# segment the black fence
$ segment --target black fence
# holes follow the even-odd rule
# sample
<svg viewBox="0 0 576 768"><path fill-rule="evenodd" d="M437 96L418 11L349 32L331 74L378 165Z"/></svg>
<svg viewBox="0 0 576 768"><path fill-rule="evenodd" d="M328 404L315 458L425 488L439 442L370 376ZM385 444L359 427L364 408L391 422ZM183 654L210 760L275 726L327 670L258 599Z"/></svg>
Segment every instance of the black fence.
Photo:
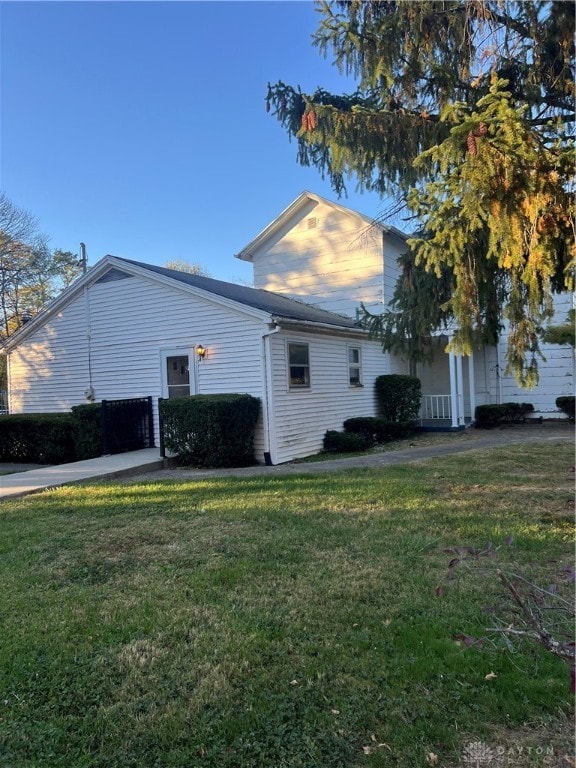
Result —
<svg viewBox="0 0 576 768"><path fill-rule="evenodd" d="M103 450L104 455L115 454L147 448L154 447L154 438L152 397L118 400L102 400Z"/></svg>

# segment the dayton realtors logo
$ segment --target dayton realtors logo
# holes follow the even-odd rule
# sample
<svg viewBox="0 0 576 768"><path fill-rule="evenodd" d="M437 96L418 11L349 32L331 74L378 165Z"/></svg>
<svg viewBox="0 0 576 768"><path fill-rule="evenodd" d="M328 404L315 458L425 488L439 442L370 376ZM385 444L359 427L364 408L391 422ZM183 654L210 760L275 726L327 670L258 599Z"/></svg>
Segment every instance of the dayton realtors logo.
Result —
<svg viewBox="0 0 576 768"><path fill-rule="evenodd" d="M492 763L495 756L494 752L492 749L482 742L471 742L464 747L463 752L462 759L465 764L471 766L474 768L482 768Z"/></svg>
<svg viewBox="0 0 576 768"><path fill-rule="evenodd" d="M495 746L490 746L481 741L469 742L463 749L461 764L470 768L481 768L501 766L522 766L535 765L535 757L538 765L550 765L554 754L553 747L511 745L507 747L501 745Z"/></svg>

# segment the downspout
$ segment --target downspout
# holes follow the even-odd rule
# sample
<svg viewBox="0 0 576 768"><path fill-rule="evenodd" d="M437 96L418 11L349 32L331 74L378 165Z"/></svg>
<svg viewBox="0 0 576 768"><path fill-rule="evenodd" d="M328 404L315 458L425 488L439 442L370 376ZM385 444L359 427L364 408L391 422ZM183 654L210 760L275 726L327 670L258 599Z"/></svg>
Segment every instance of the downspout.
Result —
<svg viewBox="0 0 576 768"><path fill-rule="evenodd" d="M90 402L94 402L95 398L95 393L93 385L92 372L91 349L91 318L90 311L89 290L87 285L84 289L85 317L86 327L87 353L88 375L88 387L84 393L86 399Z"/></svg>
<svg viewBox="0 0 576 768"><path fill-rule="evenodd" d="M264 459L266 465L275 465L277 460L275 420L273 405L273 386L271 346L270 337L278 333L282 329L277 324L272 329L262 335L263 349L264 382L263 413L264 449Z"/></svg>

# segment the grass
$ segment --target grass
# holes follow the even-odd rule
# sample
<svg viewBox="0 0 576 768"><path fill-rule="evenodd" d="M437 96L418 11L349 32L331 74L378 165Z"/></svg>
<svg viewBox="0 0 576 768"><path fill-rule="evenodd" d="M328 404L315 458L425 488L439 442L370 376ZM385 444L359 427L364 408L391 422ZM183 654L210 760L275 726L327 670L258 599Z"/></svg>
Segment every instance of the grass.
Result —
<svg viewBox="0 0 576 768"><path fill-rule="evenodd" d="M436 597L449 558L444 548L514 538L515 546L505 553L536 580L552 579L573 557L572 446L562 442L509 447L383 469L300 476L151 482L134 480L65 488L3 503L0 509L0 611L0 767L21 768L333 768L425 766L432 752L441 766L459 765L464 745L474 742L523 748L531 764L570 765L562 758L571 748L571 702L565 666L536 645L467 647L457 635L481 635L490 621L482 609L499 598L499 585L491 571L463 579Z"/></svg>

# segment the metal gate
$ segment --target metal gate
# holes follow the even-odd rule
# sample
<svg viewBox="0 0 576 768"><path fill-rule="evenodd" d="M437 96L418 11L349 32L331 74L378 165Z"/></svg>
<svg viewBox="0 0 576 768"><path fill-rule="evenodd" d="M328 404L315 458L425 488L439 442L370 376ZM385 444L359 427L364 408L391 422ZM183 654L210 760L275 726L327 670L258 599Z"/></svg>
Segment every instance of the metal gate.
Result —
<svg viewBox="0 0 576 768"><path fill-rule="evenodd" d="M152 397L118 400L102 400L103 450L104 455L115 454L147 448L154 447L154 436L152 402Z"/></svg>

